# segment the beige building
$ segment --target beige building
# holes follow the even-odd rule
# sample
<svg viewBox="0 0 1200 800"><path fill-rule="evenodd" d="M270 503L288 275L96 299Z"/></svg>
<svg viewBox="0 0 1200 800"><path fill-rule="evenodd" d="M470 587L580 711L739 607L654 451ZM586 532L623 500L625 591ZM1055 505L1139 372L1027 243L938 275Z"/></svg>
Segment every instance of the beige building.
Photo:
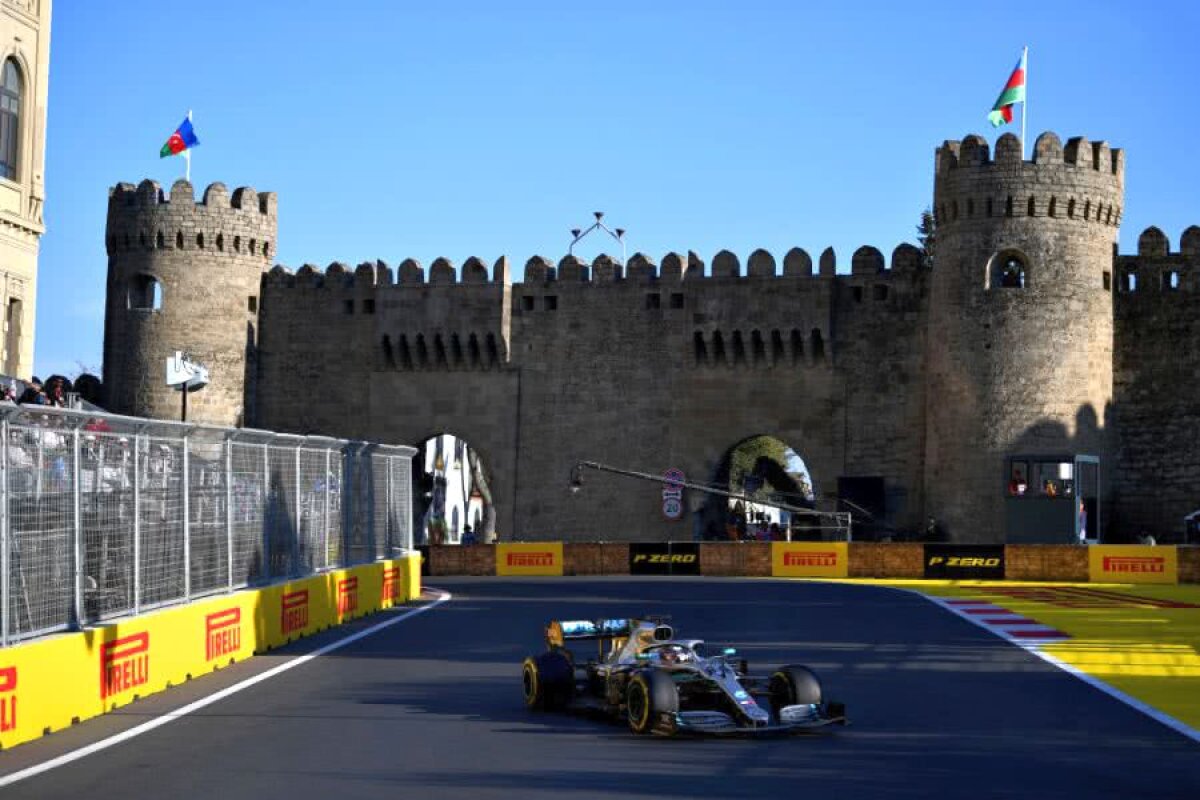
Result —
<svg viewBox="0 0 1200 800"><path fill-rule="evenodd" d="M0 340L0 373L30 378L33 366L39 240L43 233L44 165L51 8L51 0L0 0L0 290L3 294L3 336Z"/></svg>

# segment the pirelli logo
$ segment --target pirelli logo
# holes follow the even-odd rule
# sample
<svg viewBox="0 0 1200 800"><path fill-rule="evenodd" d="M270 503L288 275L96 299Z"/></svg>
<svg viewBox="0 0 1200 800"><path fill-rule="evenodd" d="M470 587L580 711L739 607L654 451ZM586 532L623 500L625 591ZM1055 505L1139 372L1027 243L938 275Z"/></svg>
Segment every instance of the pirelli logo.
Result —
<svg viewBox="0 0 1200 800"><path fill-rule="evenodd" d="M1166 571L1166 559L1161 557L1114 556L1103 556L1103 572L1110 573L1127 574L1131 573L1146 574L1160 574Z"/></svg>
<svg viewBox="0 0 1200 800"><path fill-rule="evenodd" d="M18 676L16 666L0 668L0 733L7 732L14 729L17 723L17 698L16 693Z"/></svg>
<svg viewBox="0 0 1200 800"><path fill-rule="evenodd" d="M337 581L337 610L339 615L353 614L358 608L358 577L354 576L349 578Z"/></svg>
<svg viewBox="0 0 1200 800"><path fill-rule="evenodd" d="M241 646L241 610L238 606L205 615L205 648L206 660L210 661L237 652Z"/></svg>
<svg viewBox="0 0 1200 800"><path fill-rule="evenodd" d="M381 603L391 602L396 603L401 602L401 571L399 567L390 567L384 569L382 576Z"/></svg>
<svg viewBox="0 0 1200 800"><path fill-rule="evenodd" d="M309 617L309 592L305 589L283 594L281 601L281 631L285 635L302 630L308 625Z"/></svg>
<svg viewBox="0 0 1200 800"><path fill-rule="evenodd" d="M551 551L516 551L507 553L507 566L512 567L550 567L555 565L555 554Z"/></svg>
<svg viewBox="0 0 1200 800"><path fill-rule="evenodd" d="M150 643L150 632L143 632L102 644L100 655L100 696L102 700L147 684L149 679Z"/></svg>
<svg viewBox="0 0 1200 800"><path fill-rule="evenodd" d="M783 565L789 567L836 567L838 563L837 553L833 551L788 551L783 553Z"/></svg>

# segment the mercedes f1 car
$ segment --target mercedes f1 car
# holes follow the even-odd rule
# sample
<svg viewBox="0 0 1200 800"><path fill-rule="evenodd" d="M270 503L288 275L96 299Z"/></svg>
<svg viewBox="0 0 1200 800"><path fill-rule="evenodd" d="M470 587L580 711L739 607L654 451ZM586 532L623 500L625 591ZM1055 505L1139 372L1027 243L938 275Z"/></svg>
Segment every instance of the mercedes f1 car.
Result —
<svg viewBox="0 0 1200 800"><path fill-rule="evenodd" d="M535 710L597 710L616 717L625 717L633 733L668 735L687 733L721 735L803 731L846 722L844 705L824 700L818 677L807 666L783 665L766 677L751 677L745 659L735 659L736 652L730 647L715 655L706 656L702 640L678 639L664 617L549 622L546 631L547 652L524 659L522 677L525 705ZM597 653L582 664L567 643L597 641Z"/></svg>

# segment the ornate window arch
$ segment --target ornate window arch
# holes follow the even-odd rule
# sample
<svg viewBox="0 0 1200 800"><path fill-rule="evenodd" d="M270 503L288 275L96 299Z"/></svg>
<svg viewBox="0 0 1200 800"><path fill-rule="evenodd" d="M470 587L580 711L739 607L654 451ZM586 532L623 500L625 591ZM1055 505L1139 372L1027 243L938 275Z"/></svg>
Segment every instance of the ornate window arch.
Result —
<svg viewBox="0 0 1200 800"><path fill-rule="evenodd" d="M22 72L15 59L11 57L5 60L0 75L0 177L15 181L18 180L21 138L21 117L24 83Z"/></svg>
<svg viewBox="0 0 1200 800"><path fill-rule="evenodd" d="M989 262L987 273L987 289L1027 288L1029 279L1029 262L1025 255L1016 249L1006 249L995 254Z"/></svg>

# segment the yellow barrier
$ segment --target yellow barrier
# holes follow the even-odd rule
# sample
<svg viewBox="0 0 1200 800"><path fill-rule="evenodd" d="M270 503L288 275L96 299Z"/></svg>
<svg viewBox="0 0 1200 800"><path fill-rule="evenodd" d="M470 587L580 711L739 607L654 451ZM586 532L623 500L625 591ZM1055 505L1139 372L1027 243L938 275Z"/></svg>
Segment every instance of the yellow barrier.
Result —
<svg viewBox="0 0 1200 800"><path fill-rule="evenodd" d="M81 632L59 635L0 650L0 747L7 748L112 709L239 660L359 616L416 599L420 594L420 557L415 555L406 558L357 566L286 583L210 598L95 627Z"/></svg>
<svg viewBox="0 0 1200 800"><path fill-rule="evenodd" d="M1134 545L1095 545L1088 548L1089 570L1089 580L1093 582L1159 584L1178 584L1177 551L1175 547L1165 547Z"/></svg>
<svg viewBox="0 0 1200 800"><path fill-rule="evenodd" d="M500 543L496 545L496 574L503 576L563 576L563 542L535 542L533 543Z"/></svg>
<svg viewBox="0 0 1200 800"><path fill-rule="evenodd" d="M772 575L776 577L813 577L846 578L849 573L848 545L844 542L774 542L771 547L772 555Z"/></svg>

